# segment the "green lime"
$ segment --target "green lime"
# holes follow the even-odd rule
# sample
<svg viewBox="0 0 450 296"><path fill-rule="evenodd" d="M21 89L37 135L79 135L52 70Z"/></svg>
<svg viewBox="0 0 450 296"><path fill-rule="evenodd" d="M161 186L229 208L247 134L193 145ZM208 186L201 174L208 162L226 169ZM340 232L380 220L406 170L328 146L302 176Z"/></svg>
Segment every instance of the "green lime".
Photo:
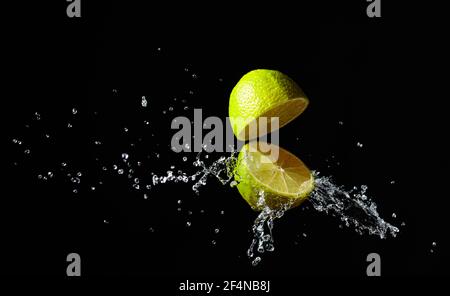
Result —
<svg viewBox="0 0 450 296"><path fill-rule="evenodd" d="M309 101L301 89L294 81L284 74L278 71L272 70L260 69L254 70L244 75L232 90L229 102L229 112L230 122L234 133L239 140L249 140L256 137L251 135L263 136L264 133L257 134L258 120L261 117L279 117L279 129L294 119L303 112L308 105ZM274 131L276 127L272 127L269 123L266 134ZM250 124L256 121L256 124Z"/></svg>
<svg viewBox="0 0 450 296"><path fill-rule="evenodd" d="M263 152L260 145L261 143L252 142L246 144L239 153L237 163L235 174L235 179L238 183L237 188L242 196L254 210L261 210L266 205L273 209L286 208L291 208L300 205L307 197L314 188L314 178L307 166L298 158L289 152L275 145L264 143L269 149L264 148L264 151L273 151L273 149L278 149L279 153Z"/></svg>

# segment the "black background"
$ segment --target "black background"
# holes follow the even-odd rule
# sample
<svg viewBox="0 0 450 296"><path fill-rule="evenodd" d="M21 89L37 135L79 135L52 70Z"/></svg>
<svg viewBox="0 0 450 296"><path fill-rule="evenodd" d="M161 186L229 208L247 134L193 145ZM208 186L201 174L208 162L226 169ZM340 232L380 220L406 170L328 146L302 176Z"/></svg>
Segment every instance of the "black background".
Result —
<svg viewBox="0 0 450 296"><path fill-rule="evenodd" d="M362 1L334 4L321 4L316 7L272 4L184 7L174 4L170 7L103 2L89 3L82 1L82 18L70 19L65 16L66 2L57 5L44 3L12 8L14 19L8 23L6 49L8 75L2 113L5 124L4 184L0 210L2 227L1 274L49 274L65 277L67 253L78 252L82 259L82 275L128 275L177 276L181 279L198 276L255 278L285 276L296 278L307 275L365 275L367 253L375 252L382 256L382 275L443 275L448 257L446 191L448 172L448 126L445 108L445 75L440 74L447 64L439 22L417 22L412 12L391 7L384 0L382 19L368 19L365 14L366 3ZM109 166L125 149L136 159L159 151L161 158L144 161L146 172L165 172L170 165L190 169L170 148L172 114L161 113L174 105L173 114L193 116L192 110L181 110L184 105L203 108L204 116L227 117L229 92L242 75L255 68L278 69L298 82L310 99L310 107L302 116L280 131L281 146L293 152L312 168L348 187L367 184L378 205L381 216L398 226L404 221L406 225L395 239L381 240L375 237L360 236L348 229L340 229L335 219L307 208L291 210L275 224L276 251L265 255L259 267L252 267L245 254L250 241L249 230L256 215L245 203L234 188L224 187L211 178L198 198L187 185L163 185L151 191L149 200L132 190L125 180L101 175L94 161L96 157ZM43 170L54 168L66 159L75 170L89 172L77 195L72 194L71 182L57 176L49 182L39 182L35 176ZM10 140L17 137L28 141L32 154L27 158ZM106 182L93 194L87 185L100 177ZM149 98L149 108L144 110L139 106L142 94ZM42 131L55 135L48 145L42 138ZM33 113L39 111L42 121L32 122ZM106 144L100 148L92 145L95 138ZM143 139L134 149L128 146L139 138ZM70 112L74 106L79 112L75 120ZM74 122L74 129L67 132L67 121ZM183 201L182 212L177 212L179 198ZM131 128L128 134L120 133L124 126ZM150 128L142 126L143 119L150 122ZM430 254L434 240L438 244ZM31 130L23 127L31 122Z"/></svg>

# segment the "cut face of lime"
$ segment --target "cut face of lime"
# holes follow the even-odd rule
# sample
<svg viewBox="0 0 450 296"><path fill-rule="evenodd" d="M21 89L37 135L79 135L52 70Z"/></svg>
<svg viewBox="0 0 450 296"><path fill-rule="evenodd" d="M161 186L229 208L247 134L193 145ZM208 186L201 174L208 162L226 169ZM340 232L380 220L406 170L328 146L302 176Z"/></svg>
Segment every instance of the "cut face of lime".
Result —
<svg viewBox="0 0 450 296"><path fill-rule="evenodd" d="M266 147L264 151L278 149L278 153L263 152L260 145L252 142L245 145L239 154L235 178L239 183L237 187L243 197L253 209L260 210L266 205L274 209L283 207L288 208L300 205L314 188L314 179L310 171L302 161L289 152L275 145L265 143Z"/></svg>

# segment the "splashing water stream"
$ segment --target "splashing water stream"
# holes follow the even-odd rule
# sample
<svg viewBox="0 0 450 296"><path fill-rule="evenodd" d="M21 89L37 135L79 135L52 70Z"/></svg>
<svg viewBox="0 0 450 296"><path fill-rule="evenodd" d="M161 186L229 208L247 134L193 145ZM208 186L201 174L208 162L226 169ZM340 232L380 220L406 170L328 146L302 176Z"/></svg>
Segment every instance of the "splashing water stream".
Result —
<svg viewBox="0 0 450 296"><path fill-rule="evenodd" d="M399 231L399 229L381 218L377 210L377 205L366 193L368 187L364 185L349 190L335 184L331 177L322 176L317 172L313 172L315 179L315 188L307 200L316 211L331 215L341 221L348 227L360 234L366 233L384 239L390 236L395 237ZM109 166L118 176L126 174L131 181L131 186L136 190L144 191L144 199L148 198L153 187L170 182L193 183L192 189L196 195L200 195L200 188L206 185L208 179L211 175L222 184L233 187L238 184L234 179L234 172L237 162L237 151L233 151L230 156L222 156L216 160L208 163L202 159L202 152L198 153L193 164L196 172L189 174L180 170L175 171L173 165L163 176L151 172L151 184L143 184L144 176L139 176L132 165L141 166L141 162L132 163L132 155L125 153L121 154L117 163L110 166L103 164L98 168L103 172L109 171ZM274 221L282 217L287 210L291 208L292 204L286 204L283 208L274 210L265 204L264 192L258 192L258 203L263 209L256 218L252 226L252 241L246 253L255 267L261 260L261 254L274 251L275 247L273 235ZM60 170L70 181L75 186L72 192L77 193L84 174L68 170L67 162L62 162ZM38 179L44 181L55 176L58 172L52 172L47 169L43 172L38 174ZM102 181L97 180L94 184L88 186L93 192L97 186L103 185ZM23 141L13 138L12 143L20 147ZM147 107L147 99L143 96L141 102L143 108ZM94 141L95 145L102 145L101 141ZM36 120L40 120L40 115L35 113ZM77 109L73 108L72 113L77 115ZM30 149L26 149L24 154L30 154ZM187 161L187 157L182 157L183 163ZM159 153L154 154L159 158ZM203 158L207 159L208 155Z"/></svg>
<svg viewBox="0 0 450 296"><path fill-rule="evenodd" d="M383 240L389 236L396 237L399 229L381 218L377 210L376 204L371 198L366 195L367 186L363 185L359 188L355 187L351 190L347 190L342 186L334 184L331 177L322 176L317 172L313 172L315 179L315 188L308 199L315 210L334 216L361 235L365 233L378 236ZM280 209L272 209L265 204L264 192L260 190L259 194L258 205L264 207L253 223L252 230L253 236L251 244L247 252L248 257L252 260L252 265L256 266L261 261L261 257L256 255L258 253L271 252L275 250L273 235L274 220L282 217L286 211L290 209L292 204L287 203ZM161 177L153 177L163 183L167 181L196 181L192 188L196 194L199 194L199 187L205 185L207 180L208 176L214 176L224 185L229 184L233 187L238 184L234 181L230 182L234 177L233 173L237 160L236 156L237 152L233 152L231 156L227 157L221 157L208 166L201 159L201 152L197 156L193 165L202 169L189 177L185 175L174 176L172 172L168 170L168 175Z"/></svg>

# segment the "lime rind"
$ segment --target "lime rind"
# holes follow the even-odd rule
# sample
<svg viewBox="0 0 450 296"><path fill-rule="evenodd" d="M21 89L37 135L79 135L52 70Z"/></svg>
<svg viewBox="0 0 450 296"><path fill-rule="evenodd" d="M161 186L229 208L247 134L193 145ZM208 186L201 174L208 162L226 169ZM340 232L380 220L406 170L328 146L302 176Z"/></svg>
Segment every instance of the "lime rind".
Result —
<svg viewBox="0 0 450 296"><path fill-rule="evenodd" d="M251 134L249 131L249 125L256 121L257 126L259 117L280 117L280 123L278 129L287 124L301 114L306 108L309 102L303 91L294 81L284 74L278 71L260 69L249 72L243 76L233 89L230 95L229 112L230 122L234 133L239 140L250 140L256 138L257 133ZM266 133L258 135L259 137L276 130L268 128Z"/></svg>

